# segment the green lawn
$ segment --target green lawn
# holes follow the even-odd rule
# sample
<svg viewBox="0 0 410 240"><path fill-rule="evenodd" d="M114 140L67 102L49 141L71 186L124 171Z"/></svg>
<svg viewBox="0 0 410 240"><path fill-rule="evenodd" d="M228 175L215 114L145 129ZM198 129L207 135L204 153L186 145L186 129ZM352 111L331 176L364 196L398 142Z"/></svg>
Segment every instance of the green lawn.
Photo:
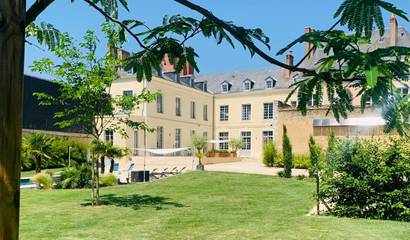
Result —
<svg viewBox="0 0 410 240"><path fill-rule="evenodd" d="M32 177L37 174L36 173L35 170L30 170L32 171L22 171L21 173L21 177ZM43 169L42 172L44 172L48 171L53 173L54 175L57 172L59 172L63 170L65 168L55 168L53 169Z"/></svg>
<svg viewBox="0 0 410 240"><path fill-rule="evenodd" d="M313 196L314 186L313 182L284 179L258 175L196 172L182 175L151 183L107 188L102 189L104 205L99 207L89 207L90 190L23 190L21 196L21 239L225 239L410 239L410 223L325 217L304 216L314 204Z"/></svg>

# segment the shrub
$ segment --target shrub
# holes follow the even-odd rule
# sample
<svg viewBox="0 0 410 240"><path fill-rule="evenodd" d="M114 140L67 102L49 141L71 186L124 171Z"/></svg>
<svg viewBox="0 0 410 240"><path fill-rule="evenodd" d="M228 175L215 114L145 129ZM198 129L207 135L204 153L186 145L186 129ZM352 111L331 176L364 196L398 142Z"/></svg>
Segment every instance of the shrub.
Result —
<svg viewBox="0 0 410 240"><path fill-rule="evenodd" d="M51 189L53 185L53 177L46 173L38 173L33 177L33 181L38 184L41 188L46 189Z"/></svg>
<svg viewBox="0 0 410 240"><path fill-rule="evenodd" d="M277 158L277 152L275 146L273 142L269 142L265 144L263 148L263 163L265 166L272 167L274 166L276 158Z"/></svg>
<svg viewBox="0 0 410 240"><path fill-rule="evenodd" d="M304 180L305 179L305 175L297 175L296 178L298 180Z"/></svg>
<svg viewBox="0 0 410 240"><path fill-rule="evenodd" d="M309 146L310 158L309 156L310 161L310 165L308 169L309 171L309 176L312 177L316 176L320 170L321 166L322 158L322 150L319 145L317 145L313 137L314 136L310 136L309 142Z"/></svg>
<svg viewBox="0 0 410 240"><path fill-rule="evenodd" d="M112 174L105 174L101 176L100 177L100 186L114 186L117 184L117 180L118 181L116 176Z"/></svg>
<svg viewBox="0 0 410 240"><path fill-rule="evenodd" d="M86 145L78 141L74 140L58 138L56 138L53 142L50 150L52 154L53 158L45 162L45 167L49 168L53 168L64 167L68 166L68 148L71 147L70 153L70 157L72 166L76 164L80 165L86 162L87 149Z"/></svg>
<svg viewBox="0 0 410 240"><path fill-rule="evenodd" d="M310 160L308 155L293 155L292 159L293 167L293 168L300 169L308 169L310 165ZM278 155L275 161L275 166L278 167L284 167L283 157L284 156Z"/></svg>
<svg viewBox="0 0 410 240"><path fill-rule="evenodd" d="M326 166L324 170L323 172L322 170L322 178L326 178L334 176L333 175L334 169L331 167L335 164L333 164L336 160L337 156L339 153L338 149L337 149L339 146L338 141L335 136L332 130L329 133L328 142L328 146L326 151L326 155L324 163Z"/></svg>
<svg viewBox="0 0 410 240"><path fill-rule="evenodd" d="M278 174L278 176L283 178L284 176L285 178L285 172L283 171L279 171Z"/></svg>
<svg viewBox="0 0 410 240"><path fill-rule="evenodd" d="M68 167L63 170L60 177L60 182L58 186L59 187L64 189L83 188L90 187L91 185L91 166L87 163L82 164L82 165L74 167Z"/></svg>
<svg viewBox="0 0 410 240"><path fill-rule="evenodd" d="M284 177L289 178L291 177L292 167L293 167L292 158L292 147L289 138L287 134L287 129L285 125L283 127L283 138L282 149L283 153L284 173Z"/></svg>
<svg viewBox="0 0 410 240"><path fill-rule="evenodd" d="M337 173L328 178L323 178L322 187L320 196L334 206L331 213L337 216L356 217L393 220L410 221L410 143L409 138L402 138L398 139L392 139L388 142L382 141L374 141L354 139L348 139L335 143L334 153L334 157L330 167Z"/></svg>
<svg viewBox="0 0 410 240"><path fill-rule="evenodd" d="M236 152L244 147L244 142L240 139L231 139L229 142L229 146L232 152L238 153Z"/></svg>

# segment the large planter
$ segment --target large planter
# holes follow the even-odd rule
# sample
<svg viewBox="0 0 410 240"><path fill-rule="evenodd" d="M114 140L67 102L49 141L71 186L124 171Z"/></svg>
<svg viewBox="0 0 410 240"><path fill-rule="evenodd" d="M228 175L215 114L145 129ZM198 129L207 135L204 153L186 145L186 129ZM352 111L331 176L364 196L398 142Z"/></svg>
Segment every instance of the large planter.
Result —
<svg viewBox="0 0 410 240"><path fill-rule="evenodd" d="M197 165L196 166L196 170L199 171L204 171L204 165L203 164L199 164Z"/></svg>
<svg viewBox="0 0 410 240"><path fill-rule="evenodd" d="M230 152L230 157L237 157L237 152Z"/></svg>

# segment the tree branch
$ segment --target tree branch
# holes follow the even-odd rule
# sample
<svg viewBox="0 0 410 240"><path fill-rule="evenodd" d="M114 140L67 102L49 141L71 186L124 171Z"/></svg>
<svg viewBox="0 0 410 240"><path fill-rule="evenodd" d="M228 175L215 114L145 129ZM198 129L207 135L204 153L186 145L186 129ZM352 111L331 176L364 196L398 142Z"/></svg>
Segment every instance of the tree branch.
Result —
<svg viewBox="0 0 410 240"><path fill-rule="evenodd" d="M173 0L201 14L216 23L227 31L240 42L253 51L258 55L270 63L289 70L294 71L317 75L314 70L303 68L298 68L294 66L283 63L276 59L271 57L262 50L256 46L253 42L245 38L242 33L241 33L236 29L231 26L211 13L211 12L206 9L187 0Z"/></svg>
<svg viewBox="0 0 410 240"><path fill-rule="evenodd" d="M309 57L312 52L316 50L316 46L315 46L309 50L305 55L295 66L296 68L300 66L304 61L305 60L307 60L305 59ZM341 21L341 19L339 19L332 27L327 30L327 32L328 32L332 31ZM325 34L325 36L328 36L326 35L329 33Z"/></svg>
<svg viewBox="0 0 410 240"><path fill-rule="evenodd" d="M128 27L128 26L123 23L122 22L106 13L104 10L99 7L94 3L90 0L83 0L100 13L106 18L112 22L117 24L124 28L137 42L140 47L148 51L150 51L150 49L143 44L136 34L133 33Z"/></svg>
<svg viewBox="0 0 410 240"><path fill-rule="evenodd" d="M26 21L25 26L27 26L31 23L35 21L38 16L52 3L56 0L36 0L26 13Z"/></svg>

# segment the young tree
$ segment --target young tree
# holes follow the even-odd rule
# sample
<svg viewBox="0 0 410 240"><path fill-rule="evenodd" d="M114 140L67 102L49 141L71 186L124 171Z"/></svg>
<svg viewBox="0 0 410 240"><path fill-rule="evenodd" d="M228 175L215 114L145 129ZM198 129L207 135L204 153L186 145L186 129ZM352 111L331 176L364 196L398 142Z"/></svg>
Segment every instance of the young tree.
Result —
<svg viewBox="0 0 410 240"><path fill-rule="evenodd" d="M125 125L134 129L139 129L152 130L143 122L138 122L132 121L129 117L132 110L140 103L144 101L151 101L155 99L156 94L152 94L148 91L144 91L138 95L132 96L121 96L114 99L110 94L111 83L120 77L118 71L122 63L120 59L116 59L113 53L109 51L101 57L98 57L96 53L99 41L93 31L87 31L83 41L78 44L67 34L63 34L59 37L61 44L51 51L58 57L62 59L62 63L55 63L48 58L42 59L33 63L32 70L43 73L47 73L55 77L54 82L58 84L60 93L57 97L44 93L35 93L40 101L40 105L57 105L64 106L64 111L56 112L54 117L58 119L57 126L62 128L76 126L81 126L85 132L93 137L95 143L93 149L100 158L101 173L104 173L106 152L109 149L107 144L100 144L100 140L104 131L108 129L113 132L117 132L126 137ZM115 32L109 24L104 24L103 29L108 36L110 43L114 45L121 43L116 39ZM96 178L95 182L99 182L99 172L98 164L96 164ZM96 202L98 203L99 196L98 183L97 188Z"/></svg>
<svg viewBox="0 0 410 240"><path fill-rule="evenodd" d="M282 149L283 153L284 171L284 177L289 178L292 176L293 160L292 147L289 138L287 134L287 129L285 125L283 125L283 134Z"/></svg>
<svg viewBox="0 0 410 240"><path fill-rule="evenodd" d="M335 136L333 131L329 131L328 141L324 164L325 164L324 169L322 176L324 176L321 178L329 178L333 177L334 168L335 166L334 165L338 156L339 153L337 149L338 145L338 141L336 137Z"/></svg>
<svg viewBox="0 0 410 240"><path fill-rule="evenodd" d="M403 97L392 84L392 80L406 81L409 65L408 61L400 61L410 55L410 50L405 47L391 47L362 53L356 46L357 41L362 41L362 38L350 38L343 32L333 30L339 25L348 27L349 32L356 32L355 36L364 36L364 40L370 39L370 32L376 25L384 33L382 9L408 20L406 13L387 1L373 0L344 0L334 16L336 23L328 30L305 34L277 54L282 54L290 47L305 40L315 46L296 65L288 65L274 58L265 50L258 46L259 42L270 50L269 39L260 29L248 29L235 25L231 22L220 19L204 8L187 0L173 0L177 3L187 7L200 14L203 18L199 20L178 15L165 19L164 24L156 28L144 28L148 25L137 19L119 20L119 5L126 11L130 11L127 0L74 0L70 2L84 2L108 20L118 25L122 31L120 36L124 38L127 33L142 50L130 59L128 67L136 67L138 71L137 77L140 81L144 76L150 81L153 69L158 70L163 56L168 53L171 60L178 57L177 71L181 70L186 59L198 70L195 63L196 53L191 49L185 47L186 41L199 34L208 38L213 37L219 44L225 40L233 46L234 38L254 55L258 55L270 63L294 72L301 72L307 79L296 83L298 89L299 99L298 109L305 113L307 100L315 91L318 99L322 97L322 82L330 86L326 89L331 101L330 109L336 117L345 117L352 107L345 87L356 86L360 88L360 95L371 96L375 103L383 102L384 117L387 121L386 131L390 131L395 128L403 134L410 128L406 120L410 114L408 97ZM46 11L55 0L37 0L26 10L25 0L1 0L0 5L0 120L0 145L5 147L0 148L0 172L4 173L0 182L0 214L0 234L11 239L18 239L19 180L22 116L21 117L24 52L25 35L34 36L41 44L45 44L51 49L59 45L58 32L51 26L47 24L36 25L33 23L39 15ZM318 59L319 71L301 67L302 62L318 47L324 47L327 53L332 52L334 57ZM338 63L339 69L328 68Z"/></svg>
<svg viewBox="0 0 410 240"><path fill-rule="evenodd" d="M53 138L43 134L38 133L34 133L27 136L23 137L22 151L26 158L31 159L34 163L35 167L35 171L36 173L40 173L42 168L42 161L45 159L51 159L52 157L50 153L51 153L52 142L53 142Z"/></svg>
<svg viewBox="0 0 410 240"><path fill-rule="evenodd" d="M318 172L321 170L322 158L322 150L318 144L315 141L313 137L314 136L310 136L309 141L310 162L309 171L309 176L312 177L313 177L320 173Z"/></svg>
<svg viewBox="0 0 410 240"><path fill-rule="evenodd" d="M199 162L198 163L197 169L203 170L202 158L204 157L204 150L206 147L208 143L206 138L202 136L197 135L193 135L192 138L192 143L195 149L195 156L197 157Z"/></svg>
<svg viewBox="0 0 410 240"><path fill-rule="evenodd" d="M264 165L269 167L273 167L278 154L274 143L271 141L270 141L264 145L263 148L263 163Z"/></svg>
<svg viewBox="0 0 410 240"><path fill-rule="evenodd" d="M229 146L232 152L237 153L238 151L239 150L243 148L244 146L244 142L240 139L231 139L229 142Z"/></svg>

